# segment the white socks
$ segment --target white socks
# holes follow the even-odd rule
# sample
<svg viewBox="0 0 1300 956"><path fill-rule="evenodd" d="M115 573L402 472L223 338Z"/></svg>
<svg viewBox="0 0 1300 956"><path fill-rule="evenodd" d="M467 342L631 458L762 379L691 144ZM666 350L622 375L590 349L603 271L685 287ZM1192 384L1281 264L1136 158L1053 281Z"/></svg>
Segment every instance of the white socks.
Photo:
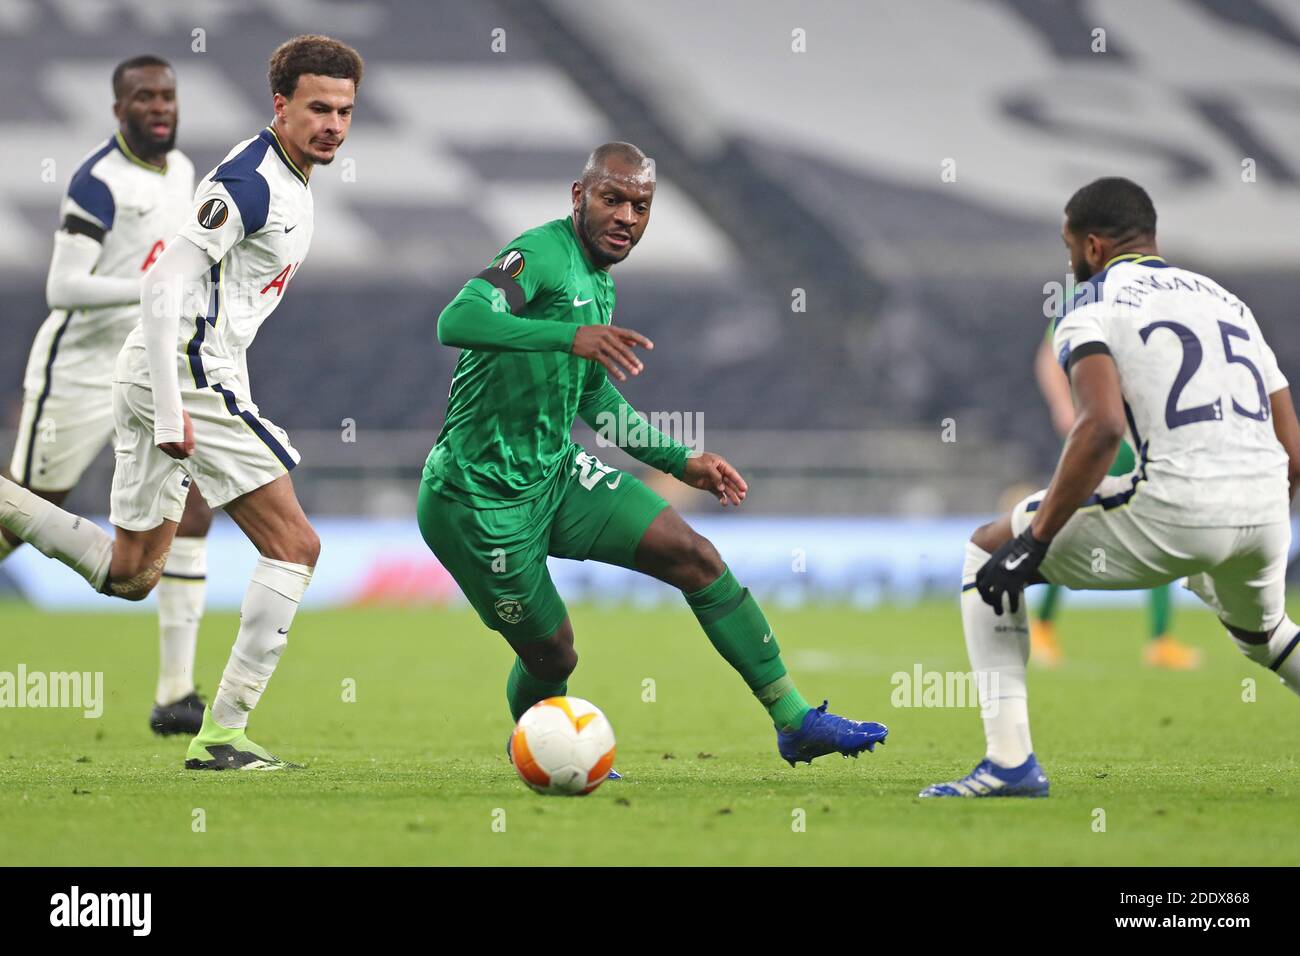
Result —
<svg viewBox="0 0 1300 956"><path fill-rule="evenodd" d="M0 477L0 524L47 556L54 558L67 565L88 581L96 591L102 591L109 572L113 548L113 538L89 521L63 510L7 479Z"/></svg>
<svg viewBox="0 0 1300 956"><path fill-rule="evenodd" d="M287 637L299 604L311 580L312 568L261 557L242 603L240 629L212 705L212 717L219 726L229 729L242 729L247 726L248 714L256 707L287 643Z"/></svg>
<svg viewBox="0 0 1300 956"><path fill-rule="evenodd" d="M996 614L975 589L965 587L974 583L976 573L991 555L972 542L967 542L962 581L961 608L964 632L971 665L976 676L987 744L986 757L1001 767L1014 767L1024 763L1032 752L1027 708L1026 665L1029 654L1029 637L1025 596L1021 593L1018 612Z"/></svg>
<svg viewBox="0 0 1300 956"><path fill-rule="evenodd" d="M173 703L194 692L193 669L198 632L205 605L206 587L206 542L204 538L176 537L173 543L157 587L160 634L160 665L155 697L156 703L164 705Z"/></svg>
<svg viewBox="0 0 1300 956"><path fill-rule="evenodd" d="M1249 644L1233 637L1234 641L1242 652L1253 661L1276 672L1283 683L1300 696L1300 627L1288 617L1284 617L1265 644Z"/></svg>

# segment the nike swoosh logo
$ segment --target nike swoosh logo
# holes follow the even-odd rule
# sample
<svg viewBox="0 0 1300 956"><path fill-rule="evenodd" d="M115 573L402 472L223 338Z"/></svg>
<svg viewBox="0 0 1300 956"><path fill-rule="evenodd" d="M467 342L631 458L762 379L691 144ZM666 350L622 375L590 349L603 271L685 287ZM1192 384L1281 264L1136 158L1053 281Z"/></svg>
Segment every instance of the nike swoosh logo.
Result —
<svg viewBox="0 0 1300 956"><path fill-rule="evenodd" d="M572 304L576 307L580 307L591 303L594 299L580 300L576 295Z"/></svg>
<svg viewBox="0 0 1300 956"><path fill-rule="evenodd" d="M284 231L287 234L294 230L297 224L291 227L286 225Z"/></svg>
<svg viewBox="0 0 1300 956"><path fill-rule="evenodd" d="M616 490L621 482L622 474L621 472L615 479L612 483L606 481L606 486L611 490Z"/></svg>
<svg viewBox="0 0 1300 956"><path fill-rule="evenodd" d="M1028 553L1017 556L1014 561L1009 557L1004 563L1004 568L1009 571L1014 570L1028 557Z"/></svg>
<svg viewBox="0 0 1300 956"><path fill-rule="evenodd" d="M289 631L289 629L285 628L287 629L278 629L277 633L281 634L282 635L287 635Z"/></svg>
<svg viewBox="0 0 1300 956"><path fill-rule="evenodd" d="M763 643L770 643L774 635L770 632L765 635L763 639Z"/></svg>

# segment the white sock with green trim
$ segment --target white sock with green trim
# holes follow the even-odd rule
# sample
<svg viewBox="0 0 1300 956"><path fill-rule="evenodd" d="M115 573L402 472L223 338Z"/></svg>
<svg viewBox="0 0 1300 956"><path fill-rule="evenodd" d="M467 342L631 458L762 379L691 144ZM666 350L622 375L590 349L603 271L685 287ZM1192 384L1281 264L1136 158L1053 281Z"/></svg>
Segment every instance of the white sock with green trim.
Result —
<svg viewBox="0 0 1300 956"><path fill-rule="evenodd" d="M212 716L217 724L228 729L244 729L247 725L248 715L257 705L287 643L287 637L300 602L310 582L313 569L306 566L260 557L241 608L241 626L212 705Z"/></svg>
<svg viewBox="0 0 1300 956"><path fill-rule="evenodd" d="M194 692L193 669L198 632L205 605L206 589L206 539L192 537L176 537L173 543L157 587L160 633L160 663L155 702L162 705L174 703Z"/></svg>

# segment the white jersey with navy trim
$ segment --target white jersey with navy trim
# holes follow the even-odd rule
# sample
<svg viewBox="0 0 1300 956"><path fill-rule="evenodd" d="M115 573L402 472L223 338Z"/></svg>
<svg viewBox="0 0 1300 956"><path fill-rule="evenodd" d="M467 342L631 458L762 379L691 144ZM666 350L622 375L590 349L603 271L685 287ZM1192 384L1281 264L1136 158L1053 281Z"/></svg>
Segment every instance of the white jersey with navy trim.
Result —
<svg viewBox="0 0 1300 956"><path fill-rule="evenodd" d="M286 288L307 255L313 231L313 199L305 177L288 156L274 132L268 126L256 136L235 146L221 163L204 178L194 195L190 213L176 236L203 249L214 263L202 283L200 302L205 305L182 316L177 347L181 389L221 386L247 400L245 353L262 324L282 301ZM119 381L149 386L149 367L142 327L130 335L119 363Z"/></svg>
<svg viewBox="0 0 1300 956"><path fill-rule="evenodd" d="M59 220L61 227L70 215L86 223L103 248L94 267L94 275L139 279L172 239L188 215L194 186L194 166L179 149L168 152L163 170L142 162L118 133L89 153L73 175L60 205ZM27 366L24 385L29 394L55 394L69 398L85 392L104 392L112 386L115 359L128 335L139 321L139 303L103 307L53 310L39 330Z"/></svg>
<svg viewBox="0 0 1300 956"><path fill-rule="evenodd" d="M1248 306L1208 277L1166 264L1159 256L1124 256L1082 287L1074 308L1057 324L1054 343L1060 362L1068 369L1083 356L1107 351L1116 363L1127 414L1130 440L1140 460L1128 492L1092 503L1110 507L1128 503L1154 518L1185 527L1249 526L1289 520L1288 458L1274 431L1269 396L1289 385Z"/></svg>

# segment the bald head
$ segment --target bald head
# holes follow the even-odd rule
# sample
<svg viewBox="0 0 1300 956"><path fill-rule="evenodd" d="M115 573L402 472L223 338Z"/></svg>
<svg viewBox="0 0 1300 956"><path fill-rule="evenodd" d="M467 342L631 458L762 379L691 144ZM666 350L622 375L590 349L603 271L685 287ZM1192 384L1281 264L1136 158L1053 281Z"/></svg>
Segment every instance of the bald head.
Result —
<svg viewBox="0 0 1300 956"><path fill-rule="evenodd" d="M654 185L656 174L654 160L646 156L642 150L633 144L624 142L609 142L597 147L589 156L578 181L587 189L604 178L622 179L641 186Z"/></svg>
<svg viewBox="0 0 1300 956"><path fill-rule="evenodd" d="M645 231L655 191L655 163L636 146L623 142L610 142L597 147L587 160L580 179L572 184L571 192L574 226L589 259L598 268L607 269L626 258Z"/></svg>

